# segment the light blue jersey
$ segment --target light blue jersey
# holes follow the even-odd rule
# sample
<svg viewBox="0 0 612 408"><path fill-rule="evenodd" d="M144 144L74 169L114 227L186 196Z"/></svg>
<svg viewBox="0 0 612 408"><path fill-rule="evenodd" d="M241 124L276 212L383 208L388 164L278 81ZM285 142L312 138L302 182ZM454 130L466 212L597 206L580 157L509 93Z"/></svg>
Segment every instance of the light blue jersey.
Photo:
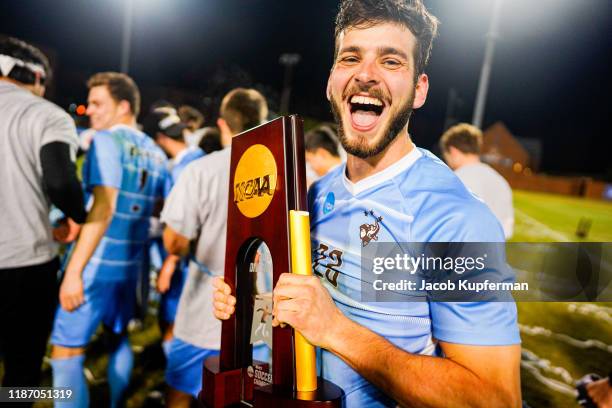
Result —
<svg viewBox="0 0 612 408"><path fill-rule="evenodd" d="M150 219L155 207L163 198L165 184L168 177L166 168L167 160L162 150L145 134L133 128L118 124L107 131L99 131L94 137L83 166L83 177L84 189L87 196L91 195L95 186L116 187L119 191L114 215L106 232L84 270L83 279L93 277L97 280L112 280L135 279L141 269L144 260Z"/></svg>
<svg viewBox="0 0 612 408"><path fill-rule="evenodd" d="M174 164L170 165L170 177L167 178L165 188L165 196L167 196L174 185L177 182L180 175L189 163L195 160L204 156L205 154L200 148L194 147L188 148L182 153L173 160Z"/></svg>
<svg viewBox="0 0 612 408"><path fill-rule="evenodd" d="M314 184L309 191L309 205L314 269L343 313L356 322L379 334L406 351L418 354L439 355L434 340L473 345L506 345L520 343L514 303L473 302L469 303L393 302L361 303L361 249L370 242L504 242L503 229L484 203L473 196L447 166L426 150L414 148L411 153L381 172L355 183L345 177L345 165L339 166ZM344 389L347 406L397 406L394 402L330 352L323 350L321 354L322 375Z"/></svg>

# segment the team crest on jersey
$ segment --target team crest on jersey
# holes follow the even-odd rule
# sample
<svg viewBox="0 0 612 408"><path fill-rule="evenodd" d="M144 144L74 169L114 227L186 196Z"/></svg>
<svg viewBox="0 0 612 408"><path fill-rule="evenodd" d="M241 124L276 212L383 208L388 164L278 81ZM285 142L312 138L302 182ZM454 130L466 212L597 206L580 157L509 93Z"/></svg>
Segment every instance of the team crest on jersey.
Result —
<svg viewBox="0 0 612 408"><path fill-rule="evenodd" d="M378 234L380 230L380 223L383 219L383 216L376 217L373 210L368 211L364 211L364 215L367 217L371 216L375 219L373 224L365 223L360 226L360 238L362 242L362 247L367 246L373 239L374 241L378 240Z"/></svg>

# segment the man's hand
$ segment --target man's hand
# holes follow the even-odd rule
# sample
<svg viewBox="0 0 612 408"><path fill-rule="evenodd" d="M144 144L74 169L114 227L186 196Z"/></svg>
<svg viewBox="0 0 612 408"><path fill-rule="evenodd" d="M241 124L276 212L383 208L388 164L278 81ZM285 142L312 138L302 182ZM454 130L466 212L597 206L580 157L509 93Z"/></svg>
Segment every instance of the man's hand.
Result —
<svg viewBox="0 0 612 408"><path fill-rule="evenodd" d="M76 223L71 218L65 218L60 221L60 225L52 230L54 240L59 242L65 244L72 242L76 239L81 229L81 225Z"/></svg>
<svg viewBox="0 0 612 408"><path fill-rule="evenodd" d="M62 308L69 312L76 310L84 301L83 283L80 274L72 274L66 273L60 287L60 293L59 297Z"/></svg>
<svg viewBox="0 0 612 408"><path fill-rule="evenodd" d="M348 320L336 306L328 292L321 283L317 276L303 276L286 273L282 273L273 292L274 313L273 327L286 322L297 330L312 344L323 348L330 349L337 330Z"/></svg>
<svg viewBox="0 0 612 408"><path fill-rule="evenodd" d="M231 293L231 287L225 282L223 277L215 277L213 281L214 292L213 293L213 311L216 318L220 320L228 320L235 310L236 298Z"/></svg>
<svg viewBox="0 0 612 408"><path fill-rule="evenodd" d="M171 280L174 273L177 267L180 257L169 254L165 260L159 272L157 280L157 291L162 294L166 293L169 289L171 284Z"/></svg>

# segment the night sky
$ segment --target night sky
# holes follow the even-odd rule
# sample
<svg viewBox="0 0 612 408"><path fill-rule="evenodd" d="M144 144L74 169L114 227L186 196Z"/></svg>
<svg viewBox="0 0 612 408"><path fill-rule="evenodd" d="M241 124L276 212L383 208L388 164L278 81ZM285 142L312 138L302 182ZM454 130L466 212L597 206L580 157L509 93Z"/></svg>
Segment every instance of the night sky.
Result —
<svg viewBox="0 0 612 408"><path fill-rule="evenodd" d="M233 85L258 86L270 99L271 108L278 109L284 71L277 61L282 53L299 53L302 58L294 73L291 112L320 120L332 120L325 96L325 86L333 55L333 21L337 6L336 0L288 1L284 0L135 0L130 73L142 88L145 107L159 91L177 88L189 94L188 102L208 112L218 104L218 98ZM543 142L542 170L553 173L591 174L612 180L612 161L607 147L611 133L610 79L610 56L612 52L612 2L604 0L505 0L485 113L484 127L501 120L518 137L539 138ZM51 1L0 1L0 34L12 35L33 43L50 53L55 63L56 79L50 98L65 108L72 102L85 103L87 76L99 70L119 70L123 5L122 0L57 0ZM427 103L411 119L410 132L417 145L429 148L435 145L444 127L449 89L454 88L463 102L455 107L455 119L471 122L473 108L493 0L424 0L430 11L442 21L427 72L430 78L430 90Z"/></svg>

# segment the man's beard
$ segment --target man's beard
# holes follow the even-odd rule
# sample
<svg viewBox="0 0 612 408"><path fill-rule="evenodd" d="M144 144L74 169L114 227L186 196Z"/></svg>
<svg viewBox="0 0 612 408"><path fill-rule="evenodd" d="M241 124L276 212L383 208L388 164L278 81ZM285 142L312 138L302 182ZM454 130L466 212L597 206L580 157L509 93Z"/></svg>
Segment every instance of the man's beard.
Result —
<svg viewBox="0 0 612 408"><path fill-rule="evenodd" d="M375 156L384 151L393 140L398 136L401 131L407 124L413 111L412 106L415 95L413 91L410 96L403 105L398 108L395 115L390 111L391 116L386 126L386 129L382 128L383 137L375 144L370 146L366 137L357 134L355 142L349 140L345 133L340 108L337 104L333 95L330 99L331 109L338 126L338 138L342 146L347 153L360 158L364 159Z"/></svg>

